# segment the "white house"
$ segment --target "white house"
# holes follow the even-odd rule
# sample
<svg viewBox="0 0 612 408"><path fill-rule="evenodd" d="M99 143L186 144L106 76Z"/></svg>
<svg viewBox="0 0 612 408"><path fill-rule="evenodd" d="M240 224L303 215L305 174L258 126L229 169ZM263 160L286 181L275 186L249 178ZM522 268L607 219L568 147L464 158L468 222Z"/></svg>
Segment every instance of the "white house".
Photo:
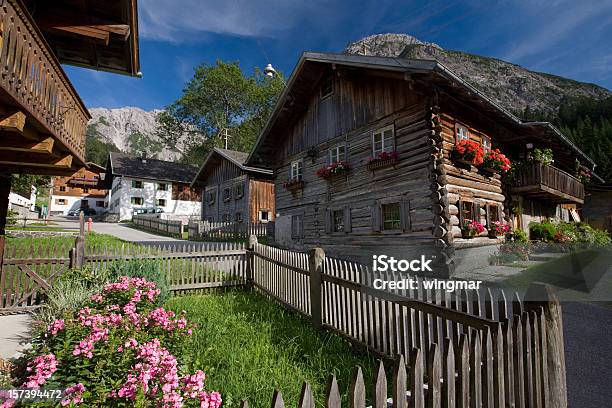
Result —
<svg viewBox="0 0 612 408"><path fill-rule="evenodd" d="M98 214L106 212L106 205L105 198L107 194L107 190L103 187L104 174L105 168L93 162L88 162L86 165L78 170L73 174L69 176L59 177L54 177L50 197L49 214L54 215L67 215L72 210L93 210Z"/></svg>
<svg viewBox="0 0 612 408"><path fill-rule="evenodd" d="M188 165L143 157L130 156L126 154L113 152L109 156L106 172L105 182L109 191L107 197L109 213L119 214L119 220L130 220L135 210L140 208L161 209L167 217L176 219L199 218L201 210L200 194L190 188L190 184L195 176L198 168Z"/></svg>

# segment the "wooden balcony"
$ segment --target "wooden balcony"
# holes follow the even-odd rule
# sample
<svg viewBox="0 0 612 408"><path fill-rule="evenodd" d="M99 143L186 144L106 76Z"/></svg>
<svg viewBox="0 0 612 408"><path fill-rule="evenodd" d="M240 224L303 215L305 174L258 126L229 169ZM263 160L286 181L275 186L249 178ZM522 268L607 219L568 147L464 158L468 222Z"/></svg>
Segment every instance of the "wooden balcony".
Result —
<svg viewBox="0 0 612 408"><path fill-rule="evenodd" d="M0 141L0 171L38 174L69 175L84 163L85 152L85 136L89 113L61 67L59 62L25 7L19 0L0 0L0 130L2 134Z"/></svg>
<svg viewBox="0 0 612 408"><path fill-rule="evenodd" d="M584 201L584 186L578 179L563 171L550 165L536 164L531 164L519 170L517 174L517 178L511 190L514 193L533 198L538 198L545 199L561 203L578 203L582 204Z"/></svg>

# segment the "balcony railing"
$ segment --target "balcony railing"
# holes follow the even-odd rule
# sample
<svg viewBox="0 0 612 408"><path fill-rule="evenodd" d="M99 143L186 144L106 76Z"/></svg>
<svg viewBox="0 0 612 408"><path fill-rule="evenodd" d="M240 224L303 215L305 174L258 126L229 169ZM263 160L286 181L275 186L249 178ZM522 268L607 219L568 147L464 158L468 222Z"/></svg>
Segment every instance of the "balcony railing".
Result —
<svg viewBox="0 0 612 408"><path fill-rule="evenodd" d="M41 124L78 158L83 161L85 150L85 135L89 114L35 23L20 0L0 0L0 87L12 97L21 107Z"/></svg>
<svg viewBox="0 0 612 408"><path fill-rule="evenodd" d="M539 197L549 199L560 202L569 202L584 203L584 185L579 180L567 173L559 169L549 165L537 164L530 164L518 170L516 179L512 191L526 196Z"/></svg>

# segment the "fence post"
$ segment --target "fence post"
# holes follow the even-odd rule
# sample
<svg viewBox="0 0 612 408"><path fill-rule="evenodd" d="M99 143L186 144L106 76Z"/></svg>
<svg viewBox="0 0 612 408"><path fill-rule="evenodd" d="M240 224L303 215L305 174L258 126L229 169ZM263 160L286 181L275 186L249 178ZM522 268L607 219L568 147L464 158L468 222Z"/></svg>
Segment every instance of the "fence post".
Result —
<svg viewBox="0 0 612 408"><path fill-rule="evenodd" d="M70 263L70 268L79 268L83 267L84 263L85 251L85 240L84 213L81 211L79 215L79 234L75 240L75 247L71 250Z"/></svg>
<svg viewBox="0 0 612 408"><path fill-rule="evenodd" d="M525 298L530 300L524 302L524 306L526 311L543 309L546 329L546 340L547 356L543 357L547 359L549 389L550 391L550 406L557 408L567 408L568 405L563 331L562 312L561 304L552 287L543 283L535 282L530 285L526 294Z"/></svg>
<svg viewBox="0 0 612 408"><path fill-rule="evenodd" d="M322 325L322 281L321 277L325 255L323 248L314 248L310 250L309 255L310 292L311 317L313 326L317 329L321 329Z"/></svg>
<svg viewBox="0 0 612 408"><path fill-rule="evenodd" d="M258 242L258 238L254 235L250 235L249 238L248 245L246 253L247 261L246 278L247 282L247 286L252 287L254 282L254 252L255 246Z"/></svg>

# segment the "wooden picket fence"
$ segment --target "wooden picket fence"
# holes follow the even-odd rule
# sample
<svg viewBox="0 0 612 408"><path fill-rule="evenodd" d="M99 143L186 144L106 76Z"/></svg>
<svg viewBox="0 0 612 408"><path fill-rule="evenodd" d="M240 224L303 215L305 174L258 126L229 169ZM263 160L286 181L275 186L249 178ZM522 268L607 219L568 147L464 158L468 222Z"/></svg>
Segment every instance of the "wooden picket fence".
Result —
<svg viewBox="0 0 612 408"><path fill-rule="evenodd" d="M522 302L517 295L509 302L502 290L497 297L491 291L457 291L452 297L444 290L423 290L422 280L418 278L420 289L402 293L375 289L371 284L372 275L364 265L326 257L320 247L307 254L273 248L253 242L249 256L253 265L252 272L248 279L259 292L310 319L315 327L321 327L336 333L386 359L400 358L414 371L410 381L419 381L420 392L413 390L410 406L421 407L423 398L431 399L427 406L450 406L505 407L566 407L565 369L560 304L553 294L538 285L540 302ZM440 392L443 387L454 387L452 402L450 391ZM449 367L449 360L455 365Z"/></svg>
<svg viewBox="0 0 612 408"><path fill-rule="evenodd" d="M154 215L133 215L132 222L136 227L154 232L176 237L178 238L182 238L183 226L182 221L178 220L172 220L162 219Z"/></svg>
<svg viewBox="0 0 612 408"><path fill-rule="evenodd" d="M219 222L197 221L190 221L188 224L188 234L189 240L199 241L214 240L246 240L251 236L264 237L269 235L270 230L273 225L272 223L235 222Z"/></svg>

